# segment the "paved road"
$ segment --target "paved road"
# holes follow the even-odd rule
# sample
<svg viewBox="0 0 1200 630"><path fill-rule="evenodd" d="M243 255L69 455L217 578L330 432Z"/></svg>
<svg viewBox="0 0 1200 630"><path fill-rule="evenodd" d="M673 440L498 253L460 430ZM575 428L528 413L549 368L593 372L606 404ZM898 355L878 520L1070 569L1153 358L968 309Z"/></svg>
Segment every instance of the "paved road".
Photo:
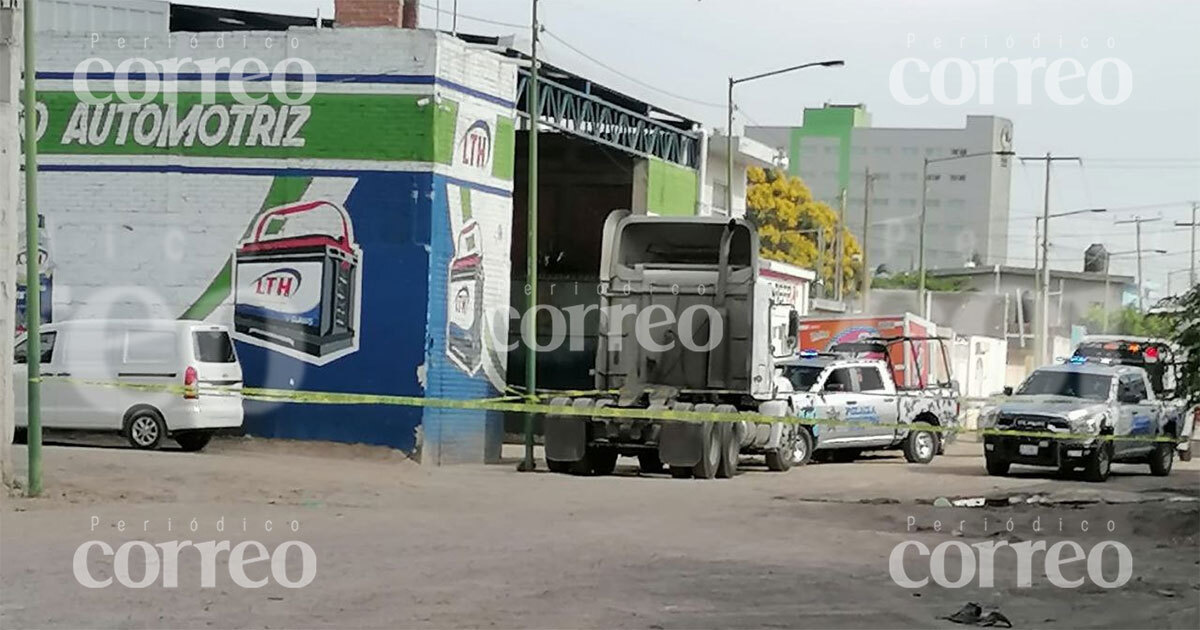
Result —
<svg viewBox="0 0 1200 630"><path fill-rule="evenodd" d="M135 452L121 448L54 446L47 449L46 499L7 499L0 515L0 627L17 627L635 627L639 628L750 627L961 627L940 619L970 600L997 607L1019 627L1199 627L1200 623L1200 464L1191 461L1167 478L1150 477L1143 466L1124 466L1104 485L1056 479L1050 472L1017 469L1011 478L986 477L977 444L960 444L929 466L906 465L901 457L883 456L852 464L820 464L777 475L755 467L733 480L701 481L639 475L629 459L613 477L589 478L515 473L510 465L425 469L390 451L370 447L223 439L201 454ZM257 590L236 586L224 556L217 562L214 588L201 588L199 555L180 555L178 587L84 589L73 576L72 557L81 542L98 539L116 547L127 541L260 541L270 550L293 538L314 548L318 575L308 587L292 591L273 582ZM1062 572L1086 579L1078 589L1060 589L1049 583L1039 554L1029 589L1018 587L1015 555L996 554L995 585L900 587L889 574L888 558L897 544L1048 542L1070 539L1087 551L1106 539L1126 545L1133 561L1129 582L1111 591L1091 582L1082 561ZM936 498L990 497L995 505L979 508L934 507ZM905 556L904 569L914 579L930 576L930 561L912 552ZM112 575L113 560L92 552L88 567L97 580ZM1118 579L1117 553L1102 554L1103 579ZM299 553L288 556L288 579L300 579ZM947 579L957 578L963 562L951 551ZM265 562L246 569L253 578L270 576ZM145 561L134 551L132 577L139 578Z"/></svg>

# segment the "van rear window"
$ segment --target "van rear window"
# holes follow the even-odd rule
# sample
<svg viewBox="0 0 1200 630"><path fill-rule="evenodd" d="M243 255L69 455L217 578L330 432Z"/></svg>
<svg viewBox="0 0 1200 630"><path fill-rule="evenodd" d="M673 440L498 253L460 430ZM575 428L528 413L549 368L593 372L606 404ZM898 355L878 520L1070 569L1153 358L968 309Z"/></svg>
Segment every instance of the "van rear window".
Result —
<svg viewBox="0 0 1200 630"><path fill-rule="evenodd" d="M193 333L195 350L197 360L203 363L235 363L237 359L231 339L228 333L223 331L202 331Z"/></svg>

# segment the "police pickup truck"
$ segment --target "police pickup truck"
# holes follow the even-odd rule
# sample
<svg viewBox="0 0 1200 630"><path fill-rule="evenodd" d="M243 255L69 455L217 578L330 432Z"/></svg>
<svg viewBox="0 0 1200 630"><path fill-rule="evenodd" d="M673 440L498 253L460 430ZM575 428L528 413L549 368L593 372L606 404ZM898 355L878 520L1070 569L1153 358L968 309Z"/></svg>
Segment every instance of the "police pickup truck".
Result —
<svg viewBox="0 0 1200 630"><path fill-rule="evenodd" d="M908 462L928 464L940 450L942 436L938 431L910 429L909 425L920 423L948 428L956 427L959 404L956 387L952 383L919 389L897 388L888 362L881 360L806 351L796 357L777 363L776 400L763 405L765 414L769 405L780 407L779 414L815 421L809 428L816 443L814 454L818 457L824 455L839 461L851 461L866 450L901 449Z"/></svg>
<svg viewBox="0 0 1200 630"><path fill-rule="evenodd" d="M1043 367L1035 370L1007 400L981 413L981 425L986 429L1015 432L1009 435L984 431L984 452L988 474L1006 476L1012 464L1057 467L1062 474L1069 475L1082 468L1085 480L1105 482L1113 462L1148 463L1153 475L1164 476L1170 473L1175 453L1175 442L1153 440L1170 434L1163 403L1156 397L1145 370L1139 367L1096 363L1081 357L1074 357L1064 364ZM1061 438L1044 434L1062 434Z"/></svg>

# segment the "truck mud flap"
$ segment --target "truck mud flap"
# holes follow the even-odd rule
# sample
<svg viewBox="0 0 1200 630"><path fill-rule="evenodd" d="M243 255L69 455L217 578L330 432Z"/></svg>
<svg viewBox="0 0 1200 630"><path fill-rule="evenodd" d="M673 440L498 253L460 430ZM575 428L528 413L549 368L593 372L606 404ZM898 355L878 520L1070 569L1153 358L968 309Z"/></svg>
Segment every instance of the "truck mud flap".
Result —
<svg viewBox="0 0 1200 630"><path fill-rule="evenodd" d="M549 460L568 462L577 462L585 457L587 443L587 418L578 416L564 416L551 414L547 416L544 428L545 457Z"/></svg>
<svg viewBox="0 0 1200 630"><path fill-rule="evenodd" d="M702 428L700 424L689 422L663 422L659 438L659 455L662 462L670 466L685 467L693 466L699 463L702 453Z"/></svg>

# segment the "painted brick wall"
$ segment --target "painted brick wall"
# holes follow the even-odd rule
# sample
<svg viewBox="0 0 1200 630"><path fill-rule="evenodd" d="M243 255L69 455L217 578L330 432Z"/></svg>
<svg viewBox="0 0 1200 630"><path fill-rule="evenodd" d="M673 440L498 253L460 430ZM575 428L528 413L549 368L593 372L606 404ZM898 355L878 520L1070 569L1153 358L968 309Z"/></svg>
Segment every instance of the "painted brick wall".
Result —
<svg viewBox="0 0 1200 630"><path fill-rule="evenodd" d="M238 33L132 39L72 37L46 38L38 71L44 117L42 195L54 265L54 318L191 317L235 326L248 386L339 392L484 398L505 388L505 355L488 344L507 338L515 68L497 56L467 49L460 41L433 32L389 29L327 29L269 33ZM199 103L200 84L185 77L175 85L181 97L174 111L157 100L136 108L124 137L119 110L78 105L70 78L79 61L98 56L115 66L129 57L166 58L257 57L271 67L288 56L306 59L317 69L319 90L310 102L287 109L275 98L244 115L249 132L237 135L231 98L220 89L215 103ZM355 280L353 334L283 343L255 333L254 318L272 317L277 302L300 299L290 295L254 296L254 274L266 269L244 245L262 240L255 228L279 208L290 208L280 234L307 221L330 227ZM498 421L479 412L440 413L416 408L328 407L247 403L247 430L264 435L388 444L411 451L422 432L427 462L479 461L499 447ZM180 126L194 112L198 127L175 138L147 133L160 115ZM247 146L259 115L285 121L277 127L262 126L258 146ZM112 91L112 77L100 77L91 87L100 97ZM300 313L290 321L325 321ZM304 278L322 279L312 263Z"/></svg>

